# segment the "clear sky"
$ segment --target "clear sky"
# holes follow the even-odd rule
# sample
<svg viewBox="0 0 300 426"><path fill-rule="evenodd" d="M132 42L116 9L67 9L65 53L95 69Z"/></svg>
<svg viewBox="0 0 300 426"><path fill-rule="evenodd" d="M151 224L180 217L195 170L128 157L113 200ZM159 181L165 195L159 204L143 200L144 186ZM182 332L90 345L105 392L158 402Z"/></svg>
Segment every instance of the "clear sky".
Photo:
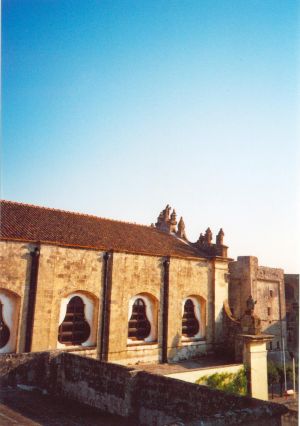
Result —
<svg viewBox="0 0 300 426"><path fill-rule="evenodd" d="M261 265L284 268L288 273L299 273L299 127L297 121L299 110L299 1L293 0L2 0L2 135L2 197L11 200L95 214L100 216L147 224L155 221L159 212L168 202L184 218L189 239L194 242L209 225L216 235L222 225L231 256L256 255Z"/></svg>

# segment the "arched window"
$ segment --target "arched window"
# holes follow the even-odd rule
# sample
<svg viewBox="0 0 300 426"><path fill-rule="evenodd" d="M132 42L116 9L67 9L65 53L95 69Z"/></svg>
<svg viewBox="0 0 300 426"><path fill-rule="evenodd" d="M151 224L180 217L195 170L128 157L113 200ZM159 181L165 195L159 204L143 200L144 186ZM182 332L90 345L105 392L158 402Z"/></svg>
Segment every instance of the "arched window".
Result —
<svg viewBox="0 0 300 426"><path fill-rule="evenodd" d="M142 298L137 298L134 303L132 307L132 314L129 321L128 328L128 337L132 340L143 340L150 335L151 326L146 314L146 306Z"/></svg>
<svg viewBox="0 0 300 426"><path fill-rule="evenodd" d="M195 309L193 301L191 299L187 299L184 304L184 311L182 319L182 335L186 337L194 337L199 331L199 323L195 315Z"/></svg>
<svg viewBox="0 0 300 426"><path fill-rule="evenodd" d="M20 303L20 297L15 293L5 289L0 289L0 353L11 353L16 351L18 330L19 317Z"/></svg>
<svg viewBox="0 0 300 426"><path fill-rule="evenodd" d="M89 325L85 317L85 306L82 299L78 296L72 297L67 305L66 313L65 317L63 321L60 325L58 331L58 341L63 344L68 345L80 345L87 340L90 335L91 330Z"/></svg>
<svg viewBox="0 0 300 426"><path fill-rule="evenodd" d="M0 300L0 349L1 349L6 346L9 340L10 336L10 331L7 325L4 320L3 315L3 305Z"/></svg>
<svg viewBox="0 0 300 426"><path fill-rule="evenodd" d="M206 305L205 301L202 297L198 296L189 296L183 300L182 309L182 340L188 340L201 339L205 338L206 324Z"/></svg>
<svg viewBox="0 0 300 426"><path fill-rule="evenodd" d="M134 296L129 300L128 319L128 333L127 344L135 344L142 341L149 342L157 342L157 326L158 306L157 299L153 296L147 293L141 293Z"/></svg>

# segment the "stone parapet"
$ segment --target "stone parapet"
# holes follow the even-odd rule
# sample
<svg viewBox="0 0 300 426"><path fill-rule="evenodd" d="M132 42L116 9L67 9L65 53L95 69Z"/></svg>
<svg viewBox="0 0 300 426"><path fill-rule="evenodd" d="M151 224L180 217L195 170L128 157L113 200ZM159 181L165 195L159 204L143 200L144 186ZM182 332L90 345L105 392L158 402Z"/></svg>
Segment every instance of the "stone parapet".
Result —
<svg viewBox="0 0 300 426"><path fill-rule="evenodd" d="M7 385L25 384L42 388L52 395L57 397L70 399L106 412L120 415L128 419L130 424L156 425L160 426L180 422L187 426L199 424L206 426L210 425L241 424L250 426L259 424L270 425L281 425L281 416L288 411L284 406L247 397L232 395L203 386L194 384L141 371L137 371L120 365L105 363L64 352L55 351L49 352L24 354L0 355L0 383Z"/></svg>

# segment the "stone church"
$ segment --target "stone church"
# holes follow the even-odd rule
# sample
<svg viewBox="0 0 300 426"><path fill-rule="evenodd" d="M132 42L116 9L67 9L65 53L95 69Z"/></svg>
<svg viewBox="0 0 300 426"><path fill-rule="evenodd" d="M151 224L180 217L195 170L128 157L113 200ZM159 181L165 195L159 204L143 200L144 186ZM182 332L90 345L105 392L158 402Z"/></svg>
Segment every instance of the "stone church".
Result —
<svg viewBox="0 0 300 426"><path fill-rule="evenodd" d="M235 262L227 256L223 230L219 230L215 240L209 227L194 244L187 240L183 218L177 222L176 212L167 206L159 215L155 225L147 226L101 218L94 216L6 201L1 201L1 224L0 341L0 353L40 351L52 349L62 349L107 361L129 364L141 362L172 362L222 350L227 335L224 304L230 305L233 311L228 315L236 314L240 317L243 311L243 301L259 287L248 283L254 283L253 274L257 272L260 291L259 295L264 294L264 283L269 287L267 296L277 300L280 294L280 306L275 313L280 319L280 335L286 331L282 322L285 307L283 285L280 277L284 273L260 272L258 266L252 270L244 257ZM269 286L275 280L275 287Z"/></svg>

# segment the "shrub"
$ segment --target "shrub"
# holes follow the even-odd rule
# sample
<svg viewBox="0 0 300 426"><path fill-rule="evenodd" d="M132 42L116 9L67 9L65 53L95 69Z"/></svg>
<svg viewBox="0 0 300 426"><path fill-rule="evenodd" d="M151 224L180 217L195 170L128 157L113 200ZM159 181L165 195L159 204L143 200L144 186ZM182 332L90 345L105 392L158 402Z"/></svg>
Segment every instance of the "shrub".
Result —
<svg viewBox="0 0 300 426"><path fill-rule="evenodd" d="M215 389L221 390L225 392L233 394L246 395L247 393L247 384L246 369L242 368L236 373L217 373L208 376L204 376L196 381L197 384L203 384Z"/></svg>

